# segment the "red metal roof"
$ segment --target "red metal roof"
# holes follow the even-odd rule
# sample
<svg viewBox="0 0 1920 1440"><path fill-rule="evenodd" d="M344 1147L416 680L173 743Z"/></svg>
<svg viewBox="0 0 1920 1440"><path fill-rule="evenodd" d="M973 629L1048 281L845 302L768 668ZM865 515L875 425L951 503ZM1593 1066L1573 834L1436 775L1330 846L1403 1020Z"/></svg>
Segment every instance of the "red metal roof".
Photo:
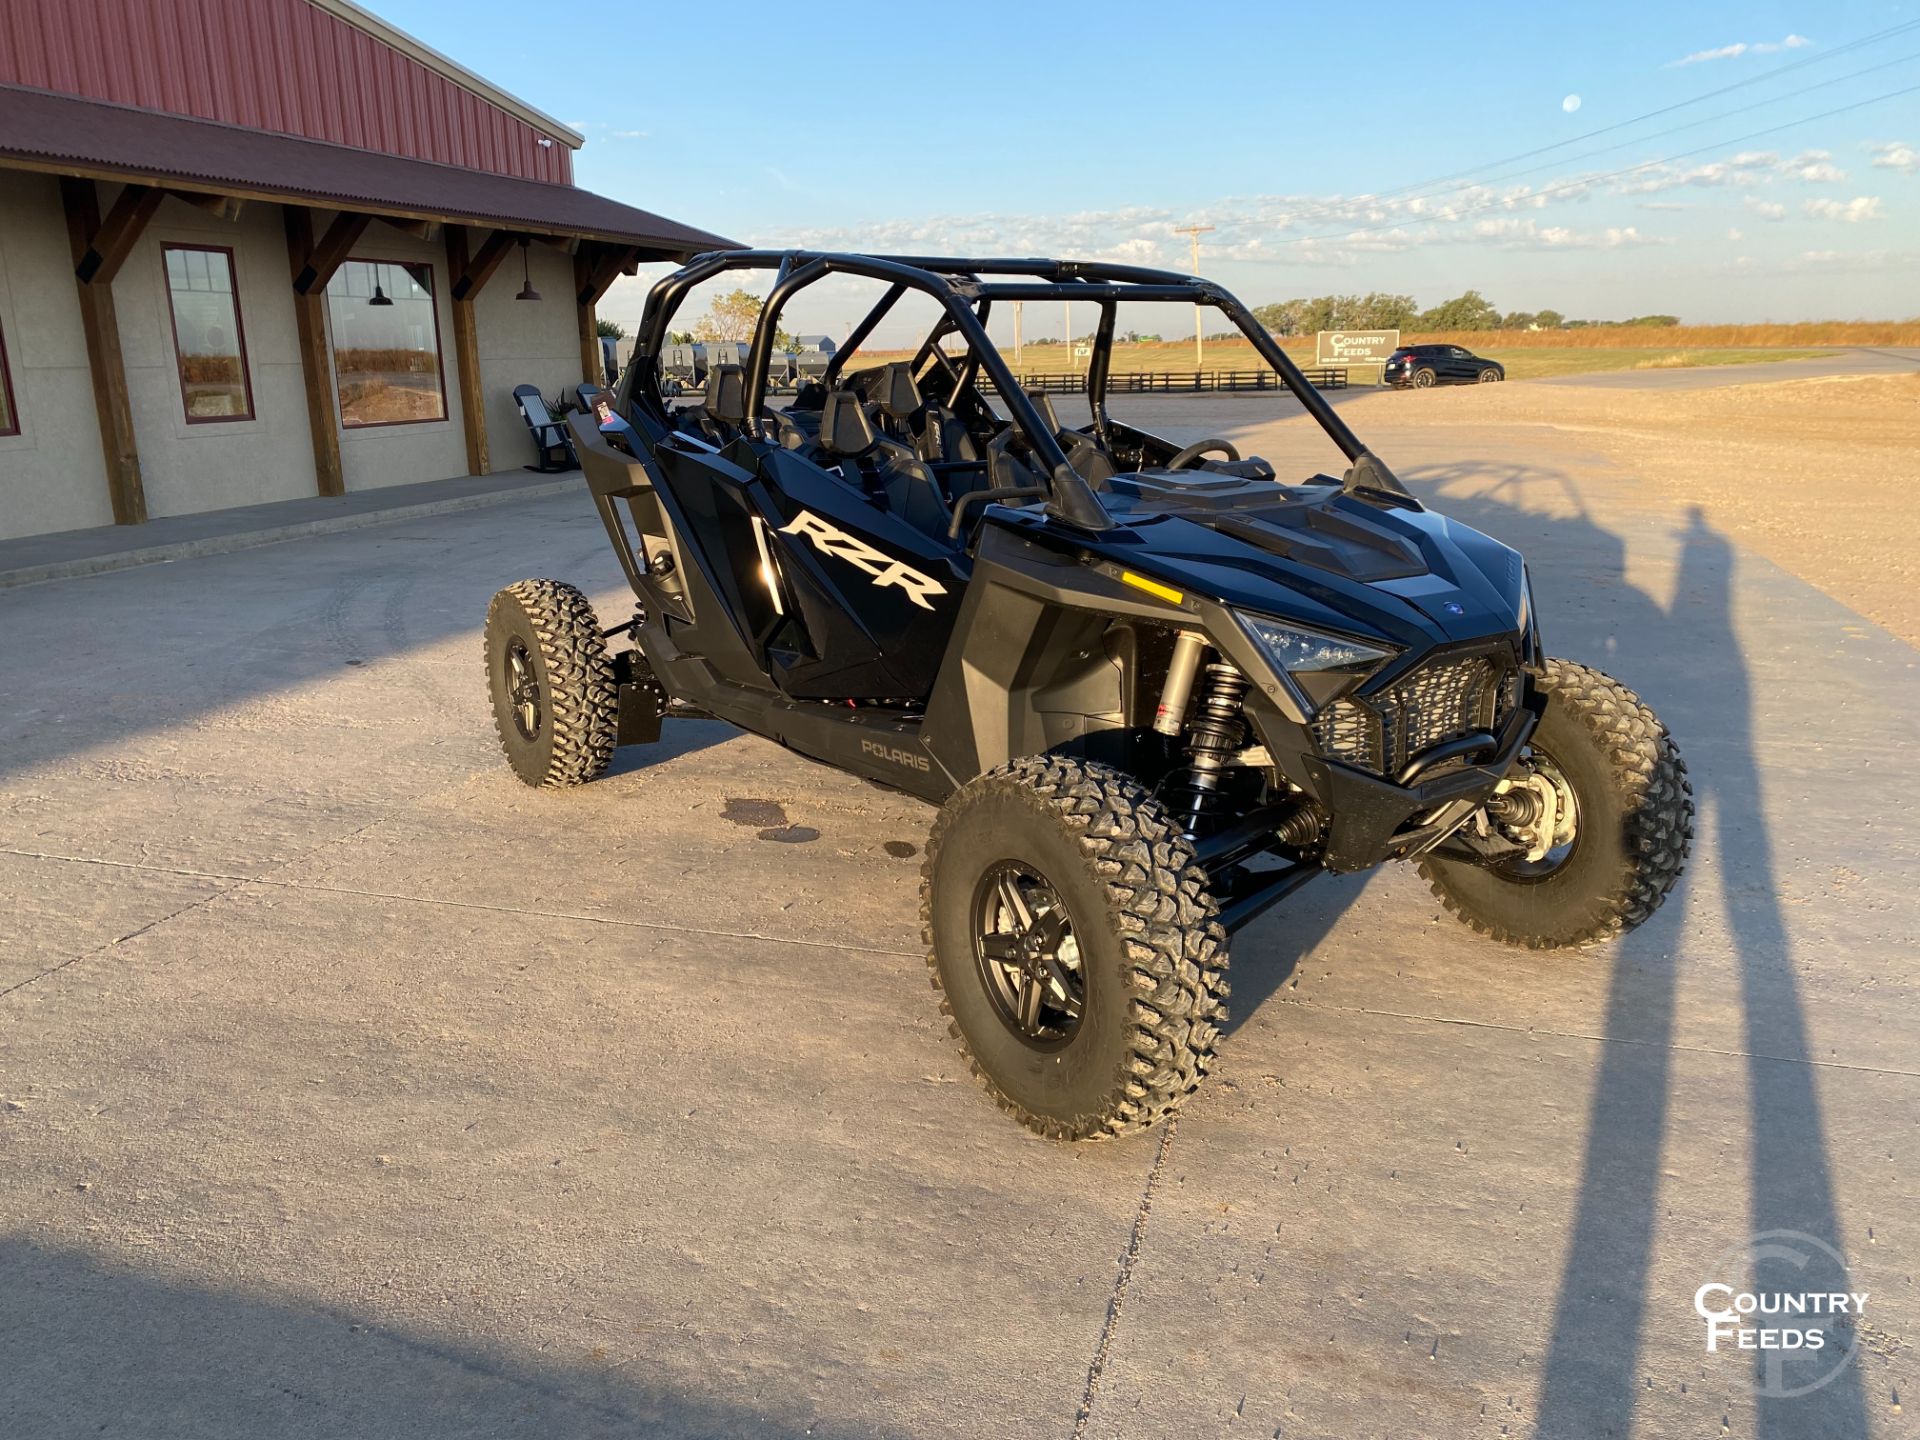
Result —
<svg viewBox="0 0 1920 1440"><path fill-rule="evenodd" d="M402 36L394 36L442 65L438 70L370 33L380 22L365 15L357 25L308 0L5 0L0 5L0 82L536 180L571 182L571 131L530 121L537 113L501 94L517 114L443 73L457 68Z"/></svg>
<svg viewBox="0 0 1920 1440"><path fill-rule="evenodd" d="M676 258L706 250L738 248L737 243L567 184L538 182L91 101L0 85L0 166L10 158L33 168L116 179L155 180L175 186L356 210L459 221L509 229L580 235L641 246L658 258Z"/></svg>

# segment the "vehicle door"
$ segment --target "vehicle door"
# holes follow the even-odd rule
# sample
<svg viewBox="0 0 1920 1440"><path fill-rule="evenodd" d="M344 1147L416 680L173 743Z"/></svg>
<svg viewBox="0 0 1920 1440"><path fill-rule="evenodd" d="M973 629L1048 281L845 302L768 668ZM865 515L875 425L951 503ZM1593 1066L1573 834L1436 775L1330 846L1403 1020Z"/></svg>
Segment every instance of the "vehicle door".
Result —
<svg viewBox="0 0 1920 1440"><path fill-rule="evenodd" d="M1478 364L1474 356L1462 347L1456 346L1447 346L1444 361L1446 378L1461 381L1471 381L1477 378Z"/></svg>
<svg viewBox="0 0 1920 1440"><path fill-rule="evenodd" d="M780 613L765 639L766 668L777 686L793 699L917 703L929 696L954 628L971 565L959 542L927 534L896 516L868 492L852 463L831 467L777 445L755 445L760 452L759 541L767 547L759 584Z"/></svg>

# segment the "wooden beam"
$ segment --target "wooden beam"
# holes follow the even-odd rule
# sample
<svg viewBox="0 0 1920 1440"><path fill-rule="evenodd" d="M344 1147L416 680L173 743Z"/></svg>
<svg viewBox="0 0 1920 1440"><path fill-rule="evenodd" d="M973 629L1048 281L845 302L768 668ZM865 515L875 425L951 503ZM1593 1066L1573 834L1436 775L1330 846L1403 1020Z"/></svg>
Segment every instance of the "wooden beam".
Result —
<svg viewBox="0 0 1920 1440"><path fill-rule="evenodd" d="M126 185L121 191L103 223L96 223L84 252L77 256L75 267L77 277L83 284L98 283L109 285L164 197L164 191L146 185Z"/></svg>
<svg viewBox="0 0 1920 1440"><path fill-rule="evenodd" d="M174 189L168 192L172 197L198 209L217 219L230 222L238 219L246 202L237 196Z"/></svg>
<svg viewBox="0 0 1920 1440"><path fill-rule="evenodd" d="M469 474L482 475L491 472L490 453L478 352L474 298L478 286L451 301L456 365ZM448 225L444 231L449 274L465 278L472 273L467 234L464 226Z"/></svg>
<svg viewBox="0 0 1920 1440"><path fill-rule="evenodd" d="M293 278L293 290L300 295L323 291L351 249L358 241L373 217L359 212L343 211L338 213L323 238L304 256Z"/></svg>
<svg viewBox="0 0 1920 1440"><path fill-rule="evenodd" d="M441 224L437 221L426 219L410 219L388 216L379 217L388 225L420 241L430 243L440 238Z"/></svg>
<svg viewBox="0 0 1920 1440"><path fill-rule="evenodd" d="M537 235L532 237L544 245L571 256L577 254L582 244L582 238L577 235Z"/></svg>
<svg viewBox="0 0 1920 1440"><path fill-rule="evenodd" d="M115 524L139 524L148 518L110 275L100 279L104 264L93 267L93 281L80 276L80 266L93 253L102 228L95 185L91 180L68 177L61 180L61 191L75 268L80 311L101 440L104 471Z"/></svg>
<svg viewBox="0 0 1920 1440"><path fill-rule="evenodd" d="M478 294L512 248L517 238L513 233L502 230L491 231L470 259L458 272L452 284L452 298L456 300L470 300Z"/></svg>
<svg viewBox="0 0 1920 1440"><path fill-rule="evenodd" d="M45 160L16 155L7 157L6 168L56 176L74 176L112 183L167 183L166 177L117 166L66 160ZM229 185L224 193L252 202L309 207L316 203L310 192L249 185ZM630 244L630 239L592 229L541 224L525 219L515 219L513 229L534 236L572 237L610 244ZM355 206L374 217L429 218L445 223L474 224L473 217L355 199ZM695 253L727 247L707 244L665 245L641 247L648 261L679 261Z"/></svg>
<svg viewBox="0 0 1920 1440"><path fill-rule="evenodd" d="M331 364L325 324L323 287L307 291L299 289L299 278L309 270L314 250L312 214L305 206L288 205L283 209L292 278L297 347L301 362L311 436L317 493L323 496L339 496L345 493L339 436L335 414Z"/></svg>
<svg viewBox="0 0 1920 1440"><path fill-rule="evenodd" d="M600 247L596 257L583 267L581 262L589 259L586 251L576 257L576 300L582 306L594 306L621 273L635 273L639 247L631 246Z"/></svg>

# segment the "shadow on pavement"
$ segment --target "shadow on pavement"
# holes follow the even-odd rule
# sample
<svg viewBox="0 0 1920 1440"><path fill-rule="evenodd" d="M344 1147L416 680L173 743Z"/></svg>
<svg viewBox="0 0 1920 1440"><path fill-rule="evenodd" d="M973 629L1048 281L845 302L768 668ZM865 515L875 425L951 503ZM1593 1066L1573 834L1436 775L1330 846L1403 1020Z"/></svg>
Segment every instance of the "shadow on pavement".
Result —
<svg viewBox="0 0 1920 1440"><path fill-rule="evenodd" d="M406 721L422 742L493 735L478 639L493 592L523 575L550 575L578 583L609 608L603 624L628 617L632 600L585 500L557 497L536 501L26 588L5 595L8 624L0 627L0 665L24 680L8 697L13 713L7 744L0 747L0 779L91 751L110 756L145 735L201 728L215 715L244 714L272 696L306 696L314 687L340 685L340 698L310 708L305 724L317 730ZM669 722L665 744L624 753L619 769L630 771L728 738L726 727ZM473 649L448 662L445 642L471 636Z"/></svg>
<svg viewBox="0 0 1920 1440"><path fill-rule="evenodd" d="M193 1287L16 1238L0 1241L0 1433L35 1440L115 1434L158 1440L424 1439L512 1434L543 1437L736 1436L772 1437L851 1433L812 1417L787 1417L720 1398L721 1379L707 1395L647 1383L646 1335L609 1336L608 1353L583 1354L571 1362L512 1351L456 1346L335 1311L270 1298Z"/></svg>
<svg viewBox="0 0 1920 1440"><path fill-rule="evenodd" d="M1708 1274L1716 1256L1700 1255L1697 1284L1717 1278L1760 1294L1848 1291L1846 1267L1816 1247L1793 1241L1750 1267L1740 1255L1747 1237L1731 1226L1750 1224L1755 1235L1784 1230L1843 1249L1815 1070L1778 887L1754 732L1752 686L1734 615L1735 550L1696 508L1684 527L1671 612L1626 578L1624 543L1587 516L1568 477L1551 469L1467 464L1412 472L1448 515L1523 548L1537 577L1564 562L1576 572L1563 582L1596 593L1599 605L1542 605L1549 651L1603 667L1651 699L1688 758L1702 825L1713 836L1722 902L1735 953L1744 1026L1752 1148L1748 1206L1729 1196L1728 1273ZM1613 946L1603 1045L1591 1103L1572 1233L1562 1268L1535 1432L1543 1440L1627 1435L1653 1364L1704 1364L1705 1324L1699 1323L1699 1355L1642 1356L1642 1338L1650 1302L1692 1316L1693 1293L1649 1295L1665 1134L1676 1104L1672 1073L1676 962L1684 911L1677 894L1655 919ZM1803 1355L1754 1374L1760 1440L1863 1440L1868 1431L1859 1371L1851 1364L1807 1394L1786 1393L1815 1378L1820 1357ZM1520 485L1545 486L1576 503L1571 517L1548 517L1501 494ZM1852 1334L1840 1328L1829 1344L1849 1345ZM1688 753L1689 737L1715 740ZM1493 490L1466 491L1493 476Z"/></svg>

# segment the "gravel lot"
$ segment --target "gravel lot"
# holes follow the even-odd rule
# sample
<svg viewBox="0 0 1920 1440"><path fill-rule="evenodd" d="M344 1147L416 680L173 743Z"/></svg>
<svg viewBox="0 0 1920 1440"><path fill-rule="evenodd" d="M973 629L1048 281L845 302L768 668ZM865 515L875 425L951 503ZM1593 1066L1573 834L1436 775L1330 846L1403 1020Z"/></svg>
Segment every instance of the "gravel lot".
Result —
<svg viewBox="0 0 1920 1440"><path fill-rule="evenodd" d="M929 812L717 725L686 722L582 792L528 792L497 761L484 701L477 630L492 590L529 573L574 578L617 614L618 574L582 494L0 594L0 886L0 1433L13 1440L119 1433L172 1438L714 1435L1854 1438L1906 1434L1915 1376L1920 1033L1912 959L1920 924L1920 637L1905 517L1828 501L1855 485L1892 503L1900 477L1859 459L1898 453L1905 381L1848 381L1793 414L1860 402L1845 425L1782 429L1793 395L1661 394L1656 427L1646 398L1521 386L1354 398L1342 411L1430 500L1527 551L1550 649L1612 670L1662 710L1693 768L1702 829L1692 872L1654 923L1602 952L1541 957L1476 942L1403 870L1312 886L1240 936L1222 1064L1174 1128L1134 1143L1069 1149L1027 1138L978 1094L942 1032L917 945L918 854ZM1804 1396L1756 1396L1748 1356L1707 1353L1692 1295L1762 1231L1800 1231L1834 1247L1808 1282L1871 1295L1852 1365ZM1187 439L1221 433L1286 463L1306 437L1256 398L1140 399L1129 413Z"/></svg>

